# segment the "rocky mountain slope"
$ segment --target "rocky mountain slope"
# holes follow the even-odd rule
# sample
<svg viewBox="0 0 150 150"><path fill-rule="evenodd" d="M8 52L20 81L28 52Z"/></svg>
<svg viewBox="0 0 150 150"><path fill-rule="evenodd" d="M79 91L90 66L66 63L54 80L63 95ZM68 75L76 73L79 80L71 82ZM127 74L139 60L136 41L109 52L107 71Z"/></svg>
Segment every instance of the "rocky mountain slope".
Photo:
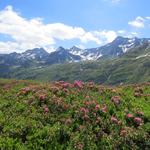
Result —
<svg viewBox="0 0 150 150"><path fill-rule="evenodd" d="M60 47L50 54L47 52L42 48L37 48L30 50L28 50L22 53L16 53L16 52L9 54L0 54L0 64L12 66L22 66L20 67L28 66L32 66L37 65L37 66L41 65L54 64L59 64L71 62L75 62L91 60L92 61L98 60L102 58L114 58L122 55L132 49L142 45L145 43L149 43L150 39L142 38L143 39L135 38L130 38L118 37L113 41L103 46L95 48L85 49L81 49L75 46L69 49L66 49L62 47Z"/></svg>
<svg viewBox="0 0 150 150"><path fill-rule="evenodd" d="M150 48L149 39L139 39L135 38L131 40L126 38L119 37L112 42L100 48L88 49L83 50L76 47L75 46L69 49L64 49L63 47L59 47L56 51L49 54L43 49L29 50L21 54L13 53L5 55L0 55L0 77L10 78L25 79L33 79L49 81L60 80L71 81L75 80L92 81L99 83L106 84L118 84L131 83L146 82L150 82Z"/></svg>

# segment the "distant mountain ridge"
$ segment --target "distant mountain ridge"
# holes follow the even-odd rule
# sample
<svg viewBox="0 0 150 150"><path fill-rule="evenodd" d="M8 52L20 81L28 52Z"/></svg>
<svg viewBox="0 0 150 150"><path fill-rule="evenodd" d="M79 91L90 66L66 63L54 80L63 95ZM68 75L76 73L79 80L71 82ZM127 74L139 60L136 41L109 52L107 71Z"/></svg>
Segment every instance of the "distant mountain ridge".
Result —
<svg viewBox="0 0 150 150"><path fill-rule="evenodd" d="M98 60L102 58L115 58L124 54L132 49L142 45L145 43L150 43L150 38L126 38L118 36L113 42L112 40L112 42L100 47L87 49L81 49L75 46L69 49L66 49L62 47L60 47L55 51L51 53L48 53L45 49L41 48L36 48L29 50L26 51L22 53L16 53L16 52L8 54L0 54L0 65L13 66L34 66L45 65L58 64L74 62L87 61L91 60L92 61Z"/></svg>

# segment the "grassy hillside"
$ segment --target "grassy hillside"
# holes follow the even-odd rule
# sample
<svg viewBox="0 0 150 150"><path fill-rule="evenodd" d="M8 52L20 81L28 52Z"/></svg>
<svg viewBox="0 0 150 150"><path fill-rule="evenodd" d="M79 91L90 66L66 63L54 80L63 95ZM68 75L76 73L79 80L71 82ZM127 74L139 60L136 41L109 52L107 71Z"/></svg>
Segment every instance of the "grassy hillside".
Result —
<svg viewBox="0 0 150 150"><path fill-rule="evenodd" d="M0 82L0 149L31 150L29 149L44 150L94 150L101 150L105 149L109 150L116 149L124 150L139 149L150 149L150 83L112 87L108 86L103 86L92 83L93 82L84 83L80 81L75 81L74 83L62 82L45 83L30 81L5 80L1 79Z"/></svg>
<svg viewBox="0 0 150 150"><path fill-rule="evenodd" d="M71 64L54 65L41 68L32 68L22 69L14 71L7 76L5 77L8 77L20 79L35 79L45 81L53 81L58 80L73 81L77 79L79 79L85 81L93 81L97 83L110 84L130 83L134 83L149 82L150 80L150 61L149 56L145 58L134 59L124 58L108 60L102 60L95 62L69 63Z"/></svg>

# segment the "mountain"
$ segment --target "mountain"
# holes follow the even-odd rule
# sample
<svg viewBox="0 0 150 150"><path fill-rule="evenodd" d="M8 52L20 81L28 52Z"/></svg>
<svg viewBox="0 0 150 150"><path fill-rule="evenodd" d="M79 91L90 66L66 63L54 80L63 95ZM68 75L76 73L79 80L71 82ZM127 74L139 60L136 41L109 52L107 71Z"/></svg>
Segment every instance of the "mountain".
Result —
<svg viewBox="0 0 150 150"><path fill-rule="evenodd" d="M114 41L98 48L85 49L81 49L75 46L69 49L67 49L60 47L55 51L50 54L43 49L38 48L31 50L27 50L26 52L22 53L0 54L0 77L10 78L25 79L33 79L49 81L60 80L72 81L74 80L93 81L98 83L107 84L135 83L140 82L150 82L150 40L148 39L129 38L117 37Z"/></svg>
<svg viewBox="0 0 150 150"><path fill-rule="evenodd" d="M130 50L130 49L135 48L145 43L149 43L150 39L146 38L141 38L143 39L137 38L130 38L118 37L113 41L103 46L95 48L85 49L81 49L75 46L69 49L66 49L62 47L60 47L50 54L42 48L36 48L29 50L26 51L22 53L16 53L16 52L9 54L0 54L0 64L6 65L25 67L31 66L46 65L67 63L74 62L85 61L89 60L93 61L98 60L102 58L114 58L122 55Z"/></svg>
<svg viewBox="0 0 150 150"><path fill-rule="evenodd" d="M34 49L25 51L25 52L20 55L20 59L24 59L33 60L43 61L46 60L47 56L48 58L49 53L42 48L36 48Z"/></svg>
<svg viewBox="0 0 150 150"><path fill-rule="evenodd" d="M112 42L105 45L97 48L85 49L86 50L79 49L75 47L70 51L72 54L76 54L80 55L83 60L97 60L101 58L108 57L116 57L122 55L131 49L144 44L146 42L150 42L150 39L148 38L125 38L120 36L118 37L113 41Z"/></svg>
<svg viewBox="0 0 150 150"><path fill-rule="evenodd" d="M60 47L54 52L50 53L48 58L47 59L46 63L49 64L54 64L59 63L62 64L60 63L71 62L77 62L81 60L81 57L77 55L71 54L68 50L63 48L64 47Z"/></svg>
<svg viewBox="0 0 150 150"><path fill-rule="evenodd" d="M31 65L36 64L37 64L41 63L45 61L49 55L48 51L47 53L43 48L35 48L35 49L24 51L26 52L20 53L16 53L16 52L8 54L0 54L0 64L3 65L14 66L14 65L22 67Z"/></svg>
<svg viewBox="0 0 150 150"><path fill-rule="evenodd" d="M63 80L68 81L80 80L87 81L93 81L97 83L113 85L117 84L132 83L146 82L150 82L150 45L147 41L145 43L141 45L131 49L124 54L120 56L116 57L106 58L100 59L96 61L80 61L76 63L70 63L47 65L44 66L39 68L40 67L18 68L14 68L8 71L6 69L5 72L0 74L1 77L11 78L24 79L33 79L47 81Z"/></svg>

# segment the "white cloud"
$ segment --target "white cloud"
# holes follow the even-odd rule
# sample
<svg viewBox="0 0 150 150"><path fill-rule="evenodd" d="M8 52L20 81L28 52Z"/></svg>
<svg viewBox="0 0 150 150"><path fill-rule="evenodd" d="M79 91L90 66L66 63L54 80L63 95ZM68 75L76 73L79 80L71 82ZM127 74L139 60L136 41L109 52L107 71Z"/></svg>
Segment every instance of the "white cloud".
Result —
<svg viewBox="0 0 150 150"><path fill-rule="evenodd" d="M146 19L150 20L150 16L148 16L144 18L146 18Z"/></svg>
<svg viewBox="0 0 150 150"><path fill-rule="evenodd" d="M10 52L15 50L24 51L24 50L33 48L38 47L43 47L50 48L51 49L57 39L60 40L66 40L79 39L81 42L86 43L90 41L94 42L98 44L100 43L100 40L94 35L90 32L85 31L83 28L79 27L74 27L66 25L61 23L57 23L45 24L43 23L41 18L26 19L26 18L21 17L19 13L13 10L12 6L7 6L4 10L0 11L0 32L1 34L10 36L13 40L13 42L9 41L5 42L1 42L1 51L2 53L2 49Z"/></svg>
<svg viewBox="0 0 150 150"><path fill-rule="evenodd" d="M45 49L50 52L55 50L54 49L57 40L61 40L61 41L78 39L81 42L77 44L85 47L85 45L89 42L93 42L96 44L104 44L110 42L111 42L119 35L125 35L128 33L124 30L115 31L111 30L103 30L87 31L80 27L75 27L63 24L64 23L52 23L44 24L41 18L36 18L28 19L21 16L20 13L13 10L12 6L7 6L4 10L0 11L0 34L4 36L8 35L6 36L13 40L4 41L0 41L0 53L9 53L15 51L20 52L37 47L41 47L45 48ZM137 21L138 20L143 20L138 17Z"/></svg>
<svg viewBox="0 0 150 150"><path fill-rule="evenodd" d="M133 31L129 32L125 30L118 30L117 33L117 35L125 37L131 38L139 36L138 33Z"/></svg>
<svg viewBox="0 0 150 150"><path fill-rule="evenodd" d="M138 16L137 18L136 16L136 19L132 21L130 21L127 23L133 27L138 28L144 28L146 26L144 25L145 19L142 17Z"/></svg>
<svg viewBox="0 0 150 150"><path fill-rule="evenodd" d="M117 32L110 30L104 30L100 31L96 31L94 32L102 41L102 43L106 43L111 42L117 37Z"/></svg>
<svg viewBox="0 0 150 150"><path fill-rule="evenodd" d="M9 53L11 48L12 52L14 50L16 50L17 46L19 51L19 45L17 43L13 42L0 42L0 53Z"/></svg>
<svg viewBox="0 0 150 150"><path fill-rule="evenodd" d="M94 41L98 44L102 44L101 40L95 35L93 33L89 32L88 32L83 35L85 36L83 36L79 39L83 42L81 43L88 43L86 42L91 41L88 39L92 39L90 40L93 41Z"/></svg>
<svg viewBox="0 0 150 150"><path fill-rule="evenodd" d="M118 33L121 34L125 34L127 32L124 30L118 30Z"/></svg>
<svg viewBox="0 0 150 150"><path fill-rule="evenodd" d="M136 28L144 28L148 26L149 26L150 20L150 16L143 17L139 16L134 19L136 20L130 21L128 23L129 25Z"/></svg>

